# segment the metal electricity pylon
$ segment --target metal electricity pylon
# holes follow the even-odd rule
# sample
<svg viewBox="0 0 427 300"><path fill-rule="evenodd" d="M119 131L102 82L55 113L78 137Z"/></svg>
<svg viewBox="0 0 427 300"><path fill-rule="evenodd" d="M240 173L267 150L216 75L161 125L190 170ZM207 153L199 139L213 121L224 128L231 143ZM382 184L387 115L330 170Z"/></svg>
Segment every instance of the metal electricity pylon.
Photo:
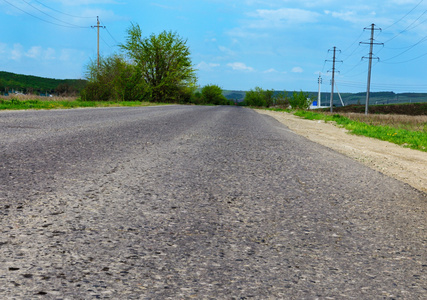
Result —
<svg viewBox="0 0 427 300"><path fill-rule="evenodd" d="M368 75L367 84L366 102L365 105L365 113L367 116L368 112L370 92L371 77L372 63L372 59L378 59L379 61L379 57L373 57L373 46L376 45L383 45L383 43L375 43L374 40L374 31L376 30L380 30L381 32L381 28L375 28L375 24L371 24L371 27L367 27L363 29L365 30L370 29L371 31L371 36L370 41L369 43L365 42L361 42L358 44L368 44L370 45L370 49L369 56L367 57L362 57L362 59L367 58L369 59Z"/></svg>
<svg viewBox="0 0 427 300"><path fill-rule="evenodd" d="M333 61L332 74L332 80L331 85L332 85L331 89L330 104L330 112L333 112L333 99L335 80L334 82L335 72L335 63L338 62L343 62L340 60L341 61L336 61L336 53L337 51L341 52L341 50L337 50L335 46L333 47L334 48L327 51L329 52L333 51L333 58L332 63ZM325 60L328 61L332 61L330 60Z"/></svg>

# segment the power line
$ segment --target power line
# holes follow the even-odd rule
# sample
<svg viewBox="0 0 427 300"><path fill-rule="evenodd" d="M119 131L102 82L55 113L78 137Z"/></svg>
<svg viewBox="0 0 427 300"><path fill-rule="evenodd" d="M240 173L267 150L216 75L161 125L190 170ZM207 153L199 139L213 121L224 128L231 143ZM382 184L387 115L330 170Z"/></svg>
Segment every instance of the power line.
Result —
<svg viewBox="0 0 427 300"><path fill-rule="evenodd" d="M399 84L391 83L393 84L379 83L374 83L376 84L372 84L372 89L379 90L389 89L398 90L424 90L427 88L427 84L410 85L412 84ZM340 85L341 86L357 88L361 88L365 85L363 82L359 82L340 80L336 80L336 83Z"/></svg>
<svg viewBox="0 0 427 300"><path fill-rule="evenodd" d="M390 63L392 62L386 62L389 60L385 61L381 61L382 63L389 64L401 64L406 63L417 60L418 59L422 57L427 56L427 53L425 53L421 55L411 59L405 61Z"/></svg>
<svg viewBox="0 0 427 300"><path fill-rule="evenodd" d="M104 44L110 48L114 48L104 40L100 34L100 38L104 43Z"/></svg>
<svg viewBox="0 0 427 300"><path fill-rule="evenodd" d="M409 51L421 43L427 40L427 36L425 37L424 37L416 43L410 46L404 51L390 58L383 60L383 62L386 62L391 60Z"/></svg>
<svg viewBox="0 0 427 300"><path fill-rule="evenodd" d="M324 60L324 62L321 73L323 73L325 65L326 65L327 59L329 55L329 51L328 51Z"/></svg>
<svg viewBox="0 0 427 300"><path fill-rule="evenodd" d="M352 71L358 67L362 65L363 61L364 60L360 60L355 66L348 71L347 72L342 74L343 76L345 75L347 77L356 77L362 74L366 73L366 70L364 70L354 75L348 76L350 75L346 75L348 74Z"/></svg>
<svg viewBox="0 0 427 300"><path fill-rule="evenodd" d="M413 24L419 20L423 15L427 13L427 10L425 10L419 17L403 30L391 38L385 41L384 43L388 43L389 42L403 33L413 29L425 22L427 21L422 22L419 24L412 28L410 28Z"/></svg>
<svg viewBox="0 0 427 300"><path fill-rule="evenodd" d="M50 15L36 7L31 4L27 1L25 0L21 0L24 2L28 5L40 12L49 17L53 18L53 19L61 22L65 24L69 25L73 27L83 28L87 28L87 25L86 27L82 26L80 26L63 21L57 18Z"/></svg>
<svg viewBox="0 0 427 300"><path fill-rule="evenodd" d="M32 0L47 8L53 11L57 12L61 14L75 18L83 18L92 19L95 17L89 17L77 16L62 12L46 5L37 0Z"/></svg>
<svg viewBox="0 0 427 300"><path fill-rule="evenodd" d="M74 28L79 27L74 25L72 26L60 24L43 19L28 12L20 8L6 0L2 0L11 6L26 14L31 16L44 22L58 26L70 28ZM89 28L87 27L80 27L83 28Z"/></svg>
<svg viewBox="0 0 427 300"><path fill-rule="evenodd" d="M108 34L116 44L117 46L119 43L110 32L106 26L104 26L104 28L107 32ZM101 21L99 22L103 25L106 25Z"/></svg>
<svg viewBox="0 0 427 300"><path fill-rule="evenodd" d="M398 20L396 21L392 24L384 29L384 31L388 29L401 21L416 9L424 0L422 0L417 4L416 5L416 6L411 9L411 10Z"/></svg>
<svg viewBox="0 0 427 300"><path fill-rule="evenodd" d="M346 53L348 49L349 50L356 42L357 44L357 40L358 42L360 38L363 34L364 32L363 30L362 33L355 39L353 43L349 44L351 45L349 46L344 50L343 49L342 53ZM354 50L347 58L351 56L356 50ZM357 50L357 47L356 48Z"/></svg>
<svg viewBox="0 0 427 300"><path fill-rule="evenodd" d="M348 56L343 59L346 60L350 58L350 57L354 55L357 50L360 49L360 47L359 49L360 43Z"/></svg>

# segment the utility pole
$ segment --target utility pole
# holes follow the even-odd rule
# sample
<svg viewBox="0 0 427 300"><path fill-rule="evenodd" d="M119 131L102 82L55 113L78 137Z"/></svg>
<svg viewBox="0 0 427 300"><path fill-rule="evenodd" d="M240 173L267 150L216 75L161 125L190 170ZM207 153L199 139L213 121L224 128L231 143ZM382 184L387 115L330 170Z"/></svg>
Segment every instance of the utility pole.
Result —
<svg viewBox="0 0 427 300"><path fill-rule="evenodd" d="M319 73L318 84L319 84L318 93L318 101L317 105L319 109L321 106L321 86L322 82L321 73Z"/></svg>
<svg viewBox="0 0 427 300"><path fill-rule="evenodd" d="M364 28L364 30L371 29L371 36L370 41L369 43L363 42L358 43L361 44L368 44L370 45L370 49L369 56L367 57L362 57L362 59L367 58L369 59L368 73L367 86L366 100L365 107L365 115L369 114L368 113L369 102L370 92L371 77L372 63L372 58L380 60L379 59L378 57L373 57L373 46L376 45L383 45L383 43L374 43L374 31L376 30L380 30L381 32L381 28L375 28L375 24L371 24L371 25L370 29L369 27Z"/></svg>
<svg viewBox="0 0 427 300"><path fill-rule="evenodd" d="M335 46L334 45L333 50L328 50L328 52L334 51L333 52L333 58L332 63L333 61L332 74L332 80L331 84L332 88L331 87L330 105L330 111L332 114L333 110L333 99L335 80L334 82L335 70L335 64L337 61L336 60L336 53L337 51L341 52L341 50L337 50ZM341 62L342 62L341 60L337 62ZM330 60L325 60L328 61L332 61Z"/></svg>
<svg viewBox="0 0 427 300"><path fill-rule="evenodd" d="M97 63L98 69L100 66L100 51L99 42L100 34L99 29L102 28L107 28L104 26L100 26L99 18L97 15L97 25L95 26L90 26L93 28L97 28Z"/></svg>

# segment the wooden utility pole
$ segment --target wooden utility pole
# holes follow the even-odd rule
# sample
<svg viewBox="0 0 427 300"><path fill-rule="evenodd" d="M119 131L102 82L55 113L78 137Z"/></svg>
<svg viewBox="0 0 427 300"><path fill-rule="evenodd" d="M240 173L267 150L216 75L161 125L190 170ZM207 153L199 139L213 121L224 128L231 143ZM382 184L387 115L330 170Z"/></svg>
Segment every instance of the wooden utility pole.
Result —
<svg viewBox="0 0 427 300"><path fill-rule="evenodd" d="M368 73L367 86L366 100L365 107L365 115L369 114L368 113L369 102L370 94L371 74L372 66L372 59L374 58L379 60L379 58L377 57L373 57L373 46L376 45L383 45L383 43L374 43L374 31L376 30L380 30L381 32L381 28L375 28L375 24L371 24L371 27L364 28L364 30L371 29L371 35L370 42L368 43L364 42L360 42L360 44L368 44L370 45L370 49L369 56L367 57L362 57L362 59L367 58L369 59Z"/></svg>
<svg viewBox="0 0 427 300"><path fill-rule="evenodd" d="M100 33L99 29L102 28L107 28L104 26L100 26L100 23L98 15L97 18L97 25L95 26L90 26L93 28L97 28L97 65L99 69L100 63L100 45L99 41L100 37Z"/></svg>

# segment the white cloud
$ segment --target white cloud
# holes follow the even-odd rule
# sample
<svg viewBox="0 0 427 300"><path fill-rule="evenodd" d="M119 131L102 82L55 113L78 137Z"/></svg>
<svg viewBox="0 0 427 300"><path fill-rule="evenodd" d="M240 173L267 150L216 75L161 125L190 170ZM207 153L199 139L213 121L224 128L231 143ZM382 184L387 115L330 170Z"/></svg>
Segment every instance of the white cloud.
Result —
<svg viewBox="0 0 427 300"><path fill-rule="evenodd" d="M71 6L87 5L96 4L117 4L117 1L113 0L62 0L58 2L60 2L64 5Z"/></svg>
<svg viewBox="0 0 427 300"><path fill-rule="evenodd" d="M354 22L358 19L357 13L354 11L337 12L329 11L328 10L324 12L326 13L324 14L330 15L335 18L337 18L345 21Z"/></svg>
<svg viewBox="0 0 427 300"><path fill-rule="evenodd" d="M252 29L246 28L241 28L237 27L227 31L227 34L231 36L231 37L235 37L247 39L252 39L265 38L269 36L270 35L266 32L256 32Z"/></svg>
<svg viewBox="0 0 427 300"><path fill-rule="evenodd" d="M394 1L390 1L392 2L399 5L411 4L415 4L419 2L418 0L392 0Z"/></svg>
<svg viewBox="0 0 427 300"><path fill-rule="evenodd" d="M223 46L220 46L218 47L220 51L228 55L233 56L237 54L232 50Z"/></svg>
<svg viewBox="0 0 427 300"><path fill-rule="evenodd" d="M42 48L39 46L34 46L32 47L27 51L25 55L28 57L33 58L39 58L42 52Z"/></svg>
<svg viewBox="0 0 427 300"><path fill-rule="evenodd" d="M23 54L24 55L29 58L35 59L48 60L52 60L56 58L55 55L56 52L55 49L51 48L44 49L40 46L32 46L30 49ZM22 56L23 51L20 52L22 52L21 54Z"/></svg>
<svg viewBox="0 0 427 300"><path fill-rule="evenodd" d="M264 71L263 73L277 73L278 71L273 68L271 68L269 69Z"/></svg>
<svg viewBox="0 0 427 300"><path fill-rule="evenodd" d="M358 7L348 7L340 11L334 11L326 10L324 11L325 15L331 16L336 19L355 24L359 26L366 26L372 23L379 24L391 24L395 20L388 16L384 16L384 14L378 14L375 10L368 6Z"/></svg>
<svg viewBox="0 0 427 300"><path fill-rule="evenodd" d="M72 56L72 52L74 52L70 49L62 49L59 57L59 60L64 61L68 61L70 60Z"/></svg>
<svg viewBox="0 0 427 300"><path fill-rule="evenodd" d="M151 3L151 6L155 6L159 7L163 9L170 10L179 10L182 9L177 7L171 6L155 3Z"/></svg>
<svg viewBox="0 0 427 300"><path fill-rule="evenodd" d="M12 60L19 61L23 58L45 61L50 60L56 60L56 50L50 47L45 49L40 46L31 46L28 50L24 48L24 46L19 43L15 43L12 48L5 44L0 44L0 53L4 53Z"/></svg>
<svg viewBox="0 0 427 300"><path fill-rule="evenodd" d="M300 67L294 67L293 69L292 67L292 72L295 73L303 73L303 69Z"/></svg>
<svg viewBox="0 0 427 300"><path fill-rule="evenodd" d="M212 63L207 63L203 61L201 62L197 65L196 64L196 69L204 71L211 71L212 69L220 66L220 64Z"/></svg>
<svg viewBox="0 0 427 300"><path fill-rule="evenodd" d="M255 70L251 67L247 66L243 63L239 62L235 62L233 63L229 63L226 65L230 67L234 70L243 71L247 71L251 72Z"/></svg>
<svg viewBox="0 0 427 300"><path fill-rule="evenodd" d="M43 59L48 60L52 60L56 59L55 55L56 53L55 49L51 48L47 48L43 53Z"/></svg>
<svg viewBox="0 0 427 300"><path fill-rule="evenodd" d="M1 43L0 44L0 54L2 54L6 53L7 48L7 44Z"/></svg>
<svg viewBox="0 0 427 300"><path fill-rule="evenodd" d="M247 14L253 18L258 18L259 20L250 23L249 28L278 28L282 27L286 25L296 25L306 23L315 23L320 15L319 13L301 9L291 8L283 8L275 10L259 9L252 13Z"/></svg>
<svg viewBox="0 0 427 300"><path fill-rule="evenodd" d="M11 51L11 59L14 60L20 60L23 54L24 50L23 51L23 46L21 44L17 43L18 44L14 44L13 49Z"/></svg>

